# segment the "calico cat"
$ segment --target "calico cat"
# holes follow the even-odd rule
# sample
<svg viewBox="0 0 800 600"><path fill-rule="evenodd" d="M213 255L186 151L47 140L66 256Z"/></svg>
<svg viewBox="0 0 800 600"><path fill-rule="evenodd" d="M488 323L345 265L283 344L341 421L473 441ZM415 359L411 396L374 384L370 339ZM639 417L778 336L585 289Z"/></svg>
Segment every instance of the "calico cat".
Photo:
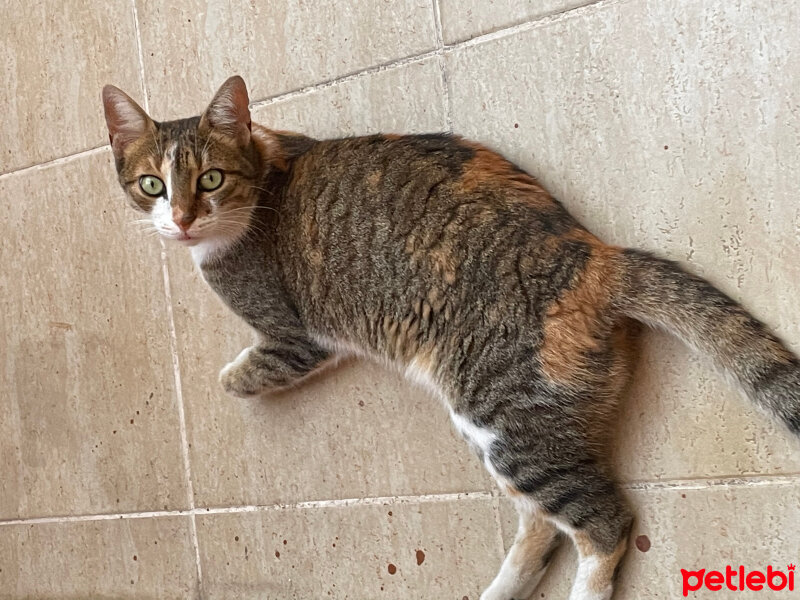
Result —
<svg viewBox="0 0 800 600"><path fill-rule="evenodd" d="M608 440L620 393L631 371L640 324L665 329L714 360L753 401L800 434L800 362L764 325L708 282L645 252L606 245L581 225L528 174L486 147L450 134L380 135L321 141L251 123L246 87L240 76L226 80L202 116L157 123L121 90L108 85L103 91L105 114L120 182L132 204L149 215L161 236L187 245L209 286L257 332L257 340L219 373L221 385L229 393L244 398L295 385L342 354L356 355L391 362L443 400L455 425L517 507L521 518L515 543L482 600L524 600L532 594L564 533L578 547L579 565L570 600L608 600L632 523L632 513L614 482L607 460Z"/></svg>

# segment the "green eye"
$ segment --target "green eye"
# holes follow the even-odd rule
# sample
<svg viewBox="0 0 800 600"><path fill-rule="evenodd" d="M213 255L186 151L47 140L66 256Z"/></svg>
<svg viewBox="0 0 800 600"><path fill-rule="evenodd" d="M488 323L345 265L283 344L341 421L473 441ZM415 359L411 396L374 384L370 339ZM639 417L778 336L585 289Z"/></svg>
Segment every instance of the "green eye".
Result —
<svg viewBox="0 0 800 600"><path fill-rule="evenodd" d="M223 175L221 171L216 169L211 169L202 174L199 179L199 187L206 191L212 191L220 187L223 181Z"/></svg>
<svg viewBox="0 0 800 600"><path fill-rule="evenodd" d="M159 178L151 175L144 175L139 178L139 186L144 193L151 196L160 196L164 189L164 184Z"/></svg>

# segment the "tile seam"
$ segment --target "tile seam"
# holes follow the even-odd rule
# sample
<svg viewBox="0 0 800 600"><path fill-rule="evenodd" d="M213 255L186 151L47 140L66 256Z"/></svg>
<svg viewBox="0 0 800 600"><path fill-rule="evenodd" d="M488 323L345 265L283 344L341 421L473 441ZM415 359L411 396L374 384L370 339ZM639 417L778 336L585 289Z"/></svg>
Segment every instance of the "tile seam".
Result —
<svg viewBox="0 0 800 600"><path fill-rule="evenodd" d="M446 63L444 55L444 46L442 25L441 10L439 0L431 0L432 6L435 36L437 49L440 53L437 59L443 88L442 89L444 110L445 114L445 131L452 133L453 129L452 107L452 103L450 95Z"/></svg>
<svg viewBox="0 0 800 600"><path fill-rule="evenodd" d="M417 54L404 57L364 68L332 79L326 80L251 102L251 108L256 108L294 99L340 84L357 80L363 77L401 67L435 57L439 57L462 48L476 46L532 29L538 26L545 26L566 18L592 10L598 10L605 7L633 0L593 0L589 3L568 10L539 17L489 33L479 35L451 44L445 44L442 39L442 46ZM107 144L98 146L54 158L43 162L25 166L0 173L0 181L11 176L24 174L29 171L48 168L103 151L107 148ZM136 28L140 67L143 77L144 61L139 36L138 17L134 27ZM147 97L145 93L144 102L147 111ZM445 87L447 96L450 102L449 90ZM142 86L146 85L143 79Z"/></svg>
<svg viewBox="0 0 800 600"><path fill-rule="evenodd" d="M73 153L61 156L39 163L26 166L10 171L0 173L0 181L16 176L23 176L29 173L47 169L64 164L66 164L78 159L97 154L108 149L108 144L81 150Z"/></svg>
<svg viewBox="0 0 800 600"><path fill-rule="evenodd" d="M653 480L631 481L620 484L623 489L632 490L687 490L710 489L721 487L755 487L792 485L800 482L799 473L785 473L787 474L734 476L726 477L701 477L685 479Z"/></svg>
<svg viewBox="0 0 800 600"><path fill-rule="evenodd" d="M301 510L321 508L344 508L354 506L385 506L409 504L418 504L467 500L499 500L502 496L497 490L431 494L385 496L305 501L293 503L278 503L266 505L248 505L205 507L197 507L186 510L175 510L41 517L0 520L0 526L34 524L93 521L103 520L227 514L254 512L277 512L289 510ZM800 474L781 474L769 476L748 476L724 478L705 478L631 482L619 484L624 490L692 490L713 489L719 487L740 488L795 485L800 483Z"/></svg>
<svg viewBox="0 0 800 600"><path fill-rule="evenodd" d="M481 34L450 44L444 44L444 53L450 53L457 50L478 46L532 30L553 25L562 21L574 19L618 4L624 4L634 0L591 0L590 2L562 11L548 14L537 17L487 33Z"/></svg>
<svg viewBox="0 0 800 600"><path fill-rule="evenodd" d="M377 64L354 71L342 76L308 85L303 87L258 100L251 101L250 108L255 109L305 96L345 83L352 82L371 75L388 71L412 64L421 62L434 57L439 56L443 53L439 47L425 52L391 61Z"/></svg>
<svg viewBox="0 0 800 600"><path fill-rule="evenodd" d="M324 508L345 508L355 506L391 506L415 504L449 502L461 500L490 500L495 498L496 494L489 492L476 491L453 493L355 498L307 501L292 503L280 503L265 505L250 505L207 507L197 507L186 510L170 510L64 516L41 517L0 520L0 526L81 522L108 520L150 518L161 518L175 516L188 516L222 514L234 514L256 512L280 512L290 510L304 510Z"/></svg>
<svg viewBox="0 0 800 600"><path fill-rule="evenodd" d="M177 340L171 291L171 286L167 260L166 247L164 240L160 240L162 268L170 343L170 347L173 369L178 410L181 450L187 487L187 498L190 510L185 512L190 515L190 527L193 545L195 550L195 564L200 598L203 598L202 571L195 513L195 502L187 433L184 402L180 369L180 361L178 353Z"/></svg>
<svg viewBox="0 0 800 600"><path fill-rule="evenodd" d="M189 506L190 530L194 552L198 597L203 599L203 580L196 520L194 513L195 502L186 424L184 400L182 390L182 383L176 331L166 248L164 240L160 239L161 252L160 252L169 337L169 342L179 421L181 452L187 488L187 501ZM139 72L144 108L149 115L150 110L144 59L144 55L138 11L137 0L131 0L133 12L134 26L139 62Z"/></svg>

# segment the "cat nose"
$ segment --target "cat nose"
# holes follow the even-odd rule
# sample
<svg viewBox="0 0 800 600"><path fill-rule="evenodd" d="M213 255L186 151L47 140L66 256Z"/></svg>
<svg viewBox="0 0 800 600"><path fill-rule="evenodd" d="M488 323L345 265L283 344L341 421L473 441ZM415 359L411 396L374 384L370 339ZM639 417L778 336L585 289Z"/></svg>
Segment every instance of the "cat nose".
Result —
<svg viewBox="0 0 800 600"><path fill-rule="evenodd" d="M186 232L190 228L196 217L196 215L188 212L183 212L173 211L173 222L178 226L181 231Z"/></svg>

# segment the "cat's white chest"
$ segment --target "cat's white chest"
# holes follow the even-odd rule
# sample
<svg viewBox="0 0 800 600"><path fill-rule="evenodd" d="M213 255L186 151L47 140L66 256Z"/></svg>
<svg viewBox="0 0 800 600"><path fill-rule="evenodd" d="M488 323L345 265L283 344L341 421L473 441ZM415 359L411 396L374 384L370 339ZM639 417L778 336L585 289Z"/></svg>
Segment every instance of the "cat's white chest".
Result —
<svg viewBox="0 0 800 600"><path fill-rule="evenodd" d="M228 242L224 242L220 240L204 240L190 247L190 253L195 264L199 269L207 259L228 246Z"/></svg>

